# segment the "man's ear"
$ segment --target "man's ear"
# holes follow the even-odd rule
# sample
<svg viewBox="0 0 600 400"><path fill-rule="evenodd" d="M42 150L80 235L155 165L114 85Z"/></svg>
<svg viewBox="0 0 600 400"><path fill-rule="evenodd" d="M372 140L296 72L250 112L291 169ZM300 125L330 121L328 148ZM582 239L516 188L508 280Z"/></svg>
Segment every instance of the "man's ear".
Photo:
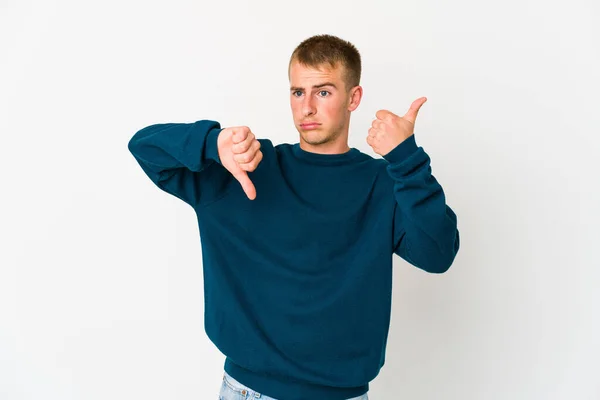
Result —
<svg viewBox="0 0 600 400"><path fill-rule="evenodd" d="M351 89L350 94L350 101L348 106L348 110L352 112L353 111L357 108L360 103L361 99L362 99L363 89L361 86L356 86Z"/></svg>

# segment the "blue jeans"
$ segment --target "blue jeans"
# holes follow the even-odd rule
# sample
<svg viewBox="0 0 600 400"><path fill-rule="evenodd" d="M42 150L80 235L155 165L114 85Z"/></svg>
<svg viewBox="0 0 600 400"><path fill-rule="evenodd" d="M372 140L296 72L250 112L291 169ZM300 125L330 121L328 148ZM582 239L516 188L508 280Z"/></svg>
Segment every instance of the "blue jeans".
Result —
<svg viewBox="0 0 600 400"><path fill-rule="evenodd" d="M278 400L271 397L263 395L243 385L237 381L226 372L224 372L223 381L219 396L219 400L253 400L257 399L266 400ZM348 400L368 400L368 395L366 392L365 394Z"/></svg>

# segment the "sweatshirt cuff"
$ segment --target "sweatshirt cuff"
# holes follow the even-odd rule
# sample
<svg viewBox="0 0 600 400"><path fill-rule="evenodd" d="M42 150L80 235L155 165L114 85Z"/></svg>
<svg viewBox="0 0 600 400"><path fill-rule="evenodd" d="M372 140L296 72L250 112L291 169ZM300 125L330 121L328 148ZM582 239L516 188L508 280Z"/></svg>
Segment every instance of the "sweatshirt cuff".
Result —
<svg viewBox="0 0 600 400"><path fill-rule="evenodd" d="M418 149L416 142L414 133L399 144L387 154L382 157L391 163L399 163L403 161L409 157L413 153Z"/></svg>
<svg viewBox="0 0 600 400"><path fill-rule="evenodd" d="M207 136L205 145L206 145L205 153L205 157L209 159L213 160L221 164L221 162L218 151L218 141L217 143L219 133L224 129L221 128L214 128L209 131Z"/></svg>

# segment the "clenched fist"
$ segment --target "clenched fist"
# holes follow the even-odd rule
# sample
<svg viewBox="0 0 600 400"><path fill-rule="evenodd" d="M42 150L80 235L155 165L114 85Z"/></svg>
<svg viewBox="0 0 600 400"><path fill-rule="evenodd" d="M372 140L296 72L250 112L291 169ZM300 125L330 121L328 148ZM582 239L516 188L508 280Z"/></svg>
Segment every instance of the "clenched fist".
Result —
<svg viewBox="0 0 600 400"><path fill-rule="evenodd" d="M239 127L232 127L223 129L218 136L217 143L219 156L221 163L233 176L241 185L245 193L250 200L256 199L256 190L254 185L248 176L247 172L255 170L264 156L260 150L261 145L249 128L244 125Z"/></svg>

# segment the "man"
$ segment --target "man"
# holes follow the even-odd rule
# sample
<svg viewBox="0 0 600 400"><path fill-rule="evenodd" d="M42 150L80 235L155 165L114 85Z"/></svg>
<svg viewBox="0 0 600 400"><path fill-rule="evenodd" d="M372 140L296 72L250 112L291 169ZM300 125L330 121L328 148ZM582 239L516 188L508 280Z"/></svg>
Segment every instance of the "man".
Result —
<svg viewBox="0 0 600 400"><path fill-rule="evenodd" d="M393 254L430 273L444 273L452 264L460 245L456 215L446 203L443 189L431 174L430 157L416 143L413 129L418 111L426 98L415 100L403 118L385 110L378 111L365 140L382 158L375 159L348 145L350 115L358 106L362 97L360 56L354 45L329 34L307 38L294 50L289 63L290 100L294 123L300 135L299 143L274 145L269 139L257 139L247 126L222 128L217 121L201 120L194 123L154 124L138 131L129 141L129 148L146 174L158 187L190 204L196 212L202 245L205 300L205 331L211 340L226 357L221 398L252 398L260 393L262 399L296 400L313 399L367 399L369 385L384 364L391 309Z"/></svg>

